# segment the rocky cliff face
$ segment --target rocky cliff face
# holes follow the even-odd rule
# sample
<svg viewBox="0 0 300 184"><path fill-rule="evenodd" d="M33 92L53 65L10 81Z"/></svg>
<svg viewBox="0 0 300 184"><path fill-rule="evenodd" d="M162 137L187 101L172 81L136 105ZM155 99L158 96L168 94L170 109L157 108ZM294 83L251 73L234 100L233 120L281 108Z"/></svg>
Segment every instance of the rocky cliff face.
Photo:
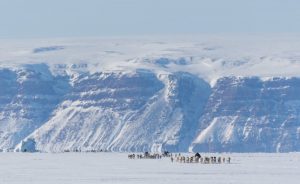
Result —
<svg viewBox="0 0 300 184"><path fill-rule="evenodd" d="M176 72L172 74L158 74L145 70L138 70L134 72L106 72L90 74L85 73L74 76L53 76L46 65L27 65L17 70L1 69L0 74L0 97L1 149L12 149L25 138L33 138L37 144L37 149L44 151L83 150L141 151L160 151L164 150L177 151L204 151L275 152L298 151L300 147L299 143L300 131L300 78L272 78L264 81L257 77L228 77L220 78L213 87L195 75L183 72Z"/></svg>
<svg viewBox="0 0 300 184"><path fill-rule="evenodd" d="M1 149L13 149L19 142L46 122L49 118L56 107L61 101L64 95L67 93L69 84L67 78L59 76L55 77L50 73L46 65L28 65L18 70L0 69L0 144Z"/></svg>
<svg viewBox="0 0 300 184"><path fill-rule="evenodd" d="M278 37L238 38L225 37L219 38L206 36L187 39L150 39L145 38L127 39L63 39L15 41L3 40L0 44L0 150L22 149L22 143L31 140L35 142L36 149L43 151L85 150L140 151L200 151L277 152L300 151L299 139L300 135L300 55L300 37L282 38Z"/></svg>
<svg viewBox="0 0 300 184"><path fill-rule="evenodd" d="M200 151L226 151L249 152L276 152L299 151L300 147L299 139L300 137L300 102L300 78L274 78L264 81L256 77L239 78L235 77L220 78L213 88L205 109L204 115L200 118L199 125L198 135L189 150Z"/></svg>
<svg viewBox="0 0 300 184"><path fill-rule="evenodd" d="M65 96L65 99L55 111L53 117L31 135L37 142L38 149L46 151L61 151L66 149L71 150L79 149L84 150L139 151L145 151L149 150L156 151L168 150L177 151L187 150L188 147L195 134L195 128L198 120L201 115L207 100L210 93L210 86L202 80L190 74L184 73L179 73L157 76L150 72L137 72L133 73L98 73L91 75L83 75L76 79L70 93Z"/></svg>

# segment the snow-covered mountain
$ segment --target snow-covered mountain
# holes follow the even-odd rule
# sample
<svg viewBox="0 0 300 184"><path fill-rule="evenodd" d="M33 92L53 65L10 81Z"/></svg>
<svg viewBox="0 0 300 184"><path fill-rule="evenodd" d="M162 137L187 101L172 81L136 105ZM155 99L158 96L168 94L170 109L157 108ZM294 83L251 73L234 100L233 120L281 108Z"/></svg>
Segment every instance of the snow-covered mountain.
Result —
<svg viewBox="0 0 300 184"><path fill-rule="evenodd" d="M226 151L253 152L259 151L270 152L276 152L299 151L300 145L300 78L275 78L263 81L257 77L245 77L241 78L233 77L225 77L218 80L213 88L202 117L199 120L199 128L197 136L189 149L193 150Z"/></svg>
<svg viewBox="0 0 300 184"><path fill-rule="evenodd" d="M136 39L68 39L13 41L3 40L0 45L0 148L4 150L20 147L21 142L28 139L36 141L37 149L42 151L85 150L140 151L200 151L277 152L300 151L300 42L299 37L286 38L251 37L247 38L198 37L187 39L150 39L142 38Z"/></svg>

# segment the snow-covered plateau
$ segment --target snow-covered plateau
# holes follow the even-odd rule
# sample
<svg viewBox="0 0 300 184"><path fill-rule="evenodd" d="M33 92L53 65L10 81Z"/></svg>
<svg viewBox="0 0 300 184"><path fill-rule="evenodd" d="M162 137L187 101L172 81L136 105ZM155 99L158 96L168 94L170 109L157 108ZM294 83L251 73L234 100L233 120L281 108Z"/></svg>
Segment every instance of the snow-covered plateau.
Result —
<svg viewBox="0 0 300 184"><path fill-rule="evenodd" d="M139 38L132 39L126 38L106 38L30 40L17 41L1 40L0 47L0 150L20 150L24 142L34 140L35 149L44 152L60 152L67 150L150 151L160 151L165 150L174 151L237 152L281 152L300 151L300 36L285 37L276 36L268 37L258 36L240 37L211 37L200 36L188 38L163 38L159 39Z"/></svg>
<svg viewBox="0 0 300 184"><path fill-rule="evenodd" d="M256 184L260 183L265 184L294 184L299 182L300 178L300 157L299 153L257 153L224 154L219 155L221 156L231 156L232 159L231 164L215 164L185 163L171 162L169 158L157 159L128 159L127 154L121 153L56 153L58 154L44 153L25 154L19 153L2 153L0 159L0 183L7 184L98 184L102 183L109 184L127 183L134 184L170 184L180 184L184 183L193 184L205 183L214 184ZM211 155L219 156L217 153ZM209 156L210 154L203 154Z"/></svg>

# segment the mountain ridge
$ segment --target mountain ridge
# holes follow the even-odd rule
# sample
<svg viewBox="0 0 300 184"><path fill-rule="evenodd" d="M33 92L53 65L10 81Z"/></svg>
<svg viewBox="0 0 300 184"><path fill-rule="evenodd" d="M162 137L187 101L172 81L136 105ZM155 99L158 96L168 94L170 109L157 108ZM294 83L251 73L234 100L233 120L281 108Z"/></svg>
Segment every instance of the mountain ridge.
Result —
<svg viewBox="0 0 300 184"><path fill-rule="evenodd" d="M251 152L280 152L299 151L300 123L300 100L297 94L300 94L300 64L297 50L290 46L283 49L281 45L268 50L265 46L271 46L274 41L241 47L241 44L228 44L228 40L208 42L204 40L159 42L139 40L91 40L82 42L66 40L55 41L19 43L6 46L0 45L0 68L0 149L5 150L17 149L23 141L34 139L38 150L50 152L59 152L67 150L154 151L170 150L168 151ZM282 45L290 44L294 46L299 43L287 41Z"/></svg>

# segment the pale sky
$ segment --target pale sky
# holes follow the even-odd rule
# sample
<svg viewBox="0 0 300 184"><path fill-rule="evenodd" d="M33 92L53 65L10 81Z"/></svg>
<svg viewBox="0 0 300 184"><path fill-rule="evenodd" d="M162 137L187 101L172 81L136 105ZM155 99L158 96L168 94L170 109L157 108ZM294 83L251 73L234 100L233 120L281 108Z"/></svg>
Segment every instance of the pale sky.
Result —
<svg viewBox="0 0 300 184"><path fill-rule="evenodd" d="M268 33L300 33L300 0L0 0L0 38L36 38L69 37L120 36L153 35L199 34L204 33L214 34L223 33Z"/></svg>

